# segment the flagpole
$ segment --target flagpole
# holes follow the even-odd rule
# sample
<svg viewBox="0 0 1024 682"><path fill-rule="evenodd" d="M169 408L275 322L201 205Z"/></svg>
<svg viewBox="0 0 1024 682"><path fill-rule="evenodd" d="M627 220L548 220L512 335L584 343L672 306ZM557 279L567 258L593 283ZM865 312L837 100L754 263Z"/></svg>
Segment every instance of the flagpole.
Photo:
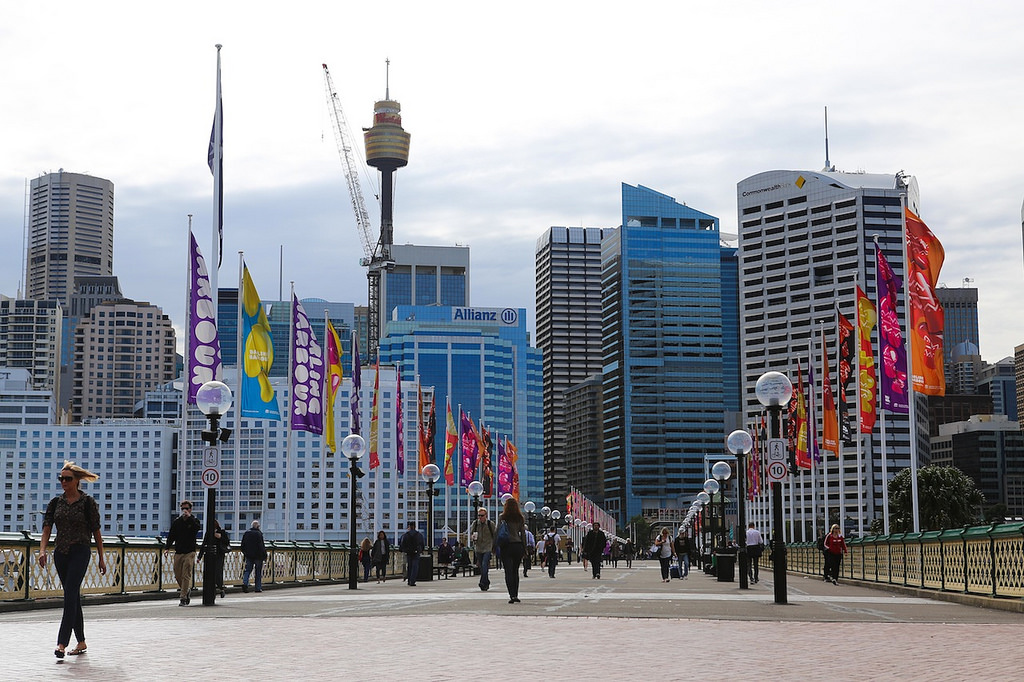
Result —
<svg viewBox="0 0 1024 682"><path fill-rule="evenodd" d="M293 476L292 437L291 418L294 406L293 384L294 378L293 366L294 360L294 338L295 334L294 325L294 281L290 281L289 316L289 331L287 385L288 389L287 414L287 419L285 423L286 445L285 452L286 456L285 467L286 479L285 484L286 508L290 517L293 506ZM285 542L290 540L291 523L287 523L285 530Z"/></svg>
<svg viewBox="0 0 1024 682"><path fill-rule="evenodd" d="M180 438L177 485L177 499L176 504L185 499L184 484L188 459L188 440L187 436L188 406L189 391L191 383L190 369L191 339L192 320L191 315L191 283L193 268L198 267L192 261L191 242L193 238L192 231L192 214L188 214L188 237L186 241L186 261L188 268L186 277L184 343L184 366L182 386Z"/></svg>
<svg viewBox="0 0 1024 682"><path fill-rule="evenodd" d="M236 491L234 497L235 525L236 532L241 526L240 513L240 490L238 483L240 476L240 447L242 438L241 421L241 402L244 360L244 347L242 318L243 310L243 283L244 253L240 250L238 254L239 259L237 293L236 318L236 387L237 395L234 413L235 421L234 454L234 472Z"/></svg>
<svg viewBox="0 0 1024 682"><path fill-rule="evenodd" d="M811 489L810 499L812 539L817 535L817 507L816 472L817 464L815 455L819 453L818 447L816 398L816 381L813 370L813 351L814 339L812 331L808 346L808 364L809 370L808 387L809 398L808 403L809 418L808 423L808 446L809 474ZM806 542L806 527L807 491L806 493L804 472L801 471L801 516L803 521L801 529L801 540Z"/></svg>
<svg viewBox="0 0 1024 682"><path fill-rule="evenodd" d="M321 543L325 542L325 523L326 517L324 499L324 490L326 485L327 445L326 431L327 425L325 421L324 428L324 433L321 439L320 458L320 476L318 492L319 518L319 538ZM328 332L329 310L324 308L324 341L323 345L325 356L323 379L321 386L321 397L325 404L333 398L329 394L330 372L328 354ZM333 421L335 413L332 405L329 411ZM335 425L331 423L331 433L336 434ZM326 419L328 410L324 409L323 412ZM339 354L342 349L338 348Z"/></svg>
<svg viewBox="0 0 1024 682"><path fill-rule="evenodd" d="M913 379L913 340L910 329L912 312L910 297L910 283L909 278L910 272L908 254L906 216L907 210L907 193L901 193L901 240L904 274L904 306L905 310L903 327L908 363L908 375L910 379L908 387L908 429L910 436L910 457L912 514L913 532L920 532L917 472L918 466L918 456L916 410L916 392Z"/></svg>
<svg viewBox="0 0 1024 682"><path fill-rule="evenodd" d="M215 116L211 143L212 147L211 170L214 176L213 219L211 263L216 259L216 267L210 267L211 293L215 312L218 302L218 274L222 259L221 237L223 228L223 119L221 83L221 44L216 44L217 56Z"/></svg>
<svg viewBox="0 0 1024 682"><path fill-rule="evenodd" d="M826 379L826 373L823 369L821 377L822 389L821 411L822 415L822 447L819 451L820 455L820 462L816 461L812 456L812 466L820 464L824 509L824 528L829 528L829 496L827 454L828 450L824 446L825 424L824 383ZM816 494L812 494L812 541L818 537L817 523ZM823 322L819 320L819 329L821 340L821 356L823 366L827 361L824 340L824 327ZM814 485L815 472L813 468L811 473L812 483L812 490L816 493ZM818 451L818 435L816 432L814 449ZM812 384L811 390L816 392L816 386ZM812 418L816 424L816 414ZM813 335L811 344L813 348Z"/></svg>

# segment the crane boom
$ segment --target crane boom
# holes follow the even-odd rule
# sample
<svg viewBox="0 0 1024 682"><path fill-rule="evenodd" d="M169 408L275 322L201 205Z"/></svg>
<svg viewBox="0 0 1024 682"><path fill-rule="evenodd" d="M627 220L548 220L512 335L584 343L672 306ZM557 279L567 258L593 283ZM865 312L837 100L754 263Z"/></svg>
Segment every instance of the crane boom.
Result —
<svg viewBox="0 0 1024 682"><path fill-rule="evenodd" d="M328 66L324 62L323 69L326 86L327 103L331 116L339 154L344 166L344 174L364 254L363 265L368 265L373 258L377 242L364 201L355 160L351 136Z"/></svg>

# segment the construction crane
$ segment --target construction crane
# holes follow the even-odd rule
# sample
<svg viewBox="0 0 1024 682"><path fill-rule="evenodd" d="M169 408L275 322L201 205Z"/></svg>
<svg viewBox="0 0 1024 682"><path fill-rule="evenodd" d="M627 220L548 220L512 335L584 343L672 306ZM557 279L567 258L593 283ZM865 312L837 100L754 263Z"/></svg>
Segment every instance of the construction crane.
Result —
<svg viewBox="0 0 1024 682"><path fill-rule="evenodd" d="M376 240L366 207L358 175L351 136L328 66L324 62L323 69L326 85L327 102L332 121L339 154L345 169L344 174L365 257L359 263L366 267L372 258Z"/></svg>
<svg viewBox="0 0 1024 682"><path fill-rule="evenodd" d="M355 166L351 137L327 65L323 64L329 104L340 154L346 169L345 175L365 255L360 264L368 267L368 339L367 360L372 362L377 356L382 323L381 290L382 273L394 265L391 253L393 242L393 177L395 170L408 164L410 136L401 126L400 103L390 99L389 85L386 81L385 99L376 102L374 108L374 122L372 127L363 129L367 164L378 169L381 174L381 220L379 238L374 241Z"/></svg>

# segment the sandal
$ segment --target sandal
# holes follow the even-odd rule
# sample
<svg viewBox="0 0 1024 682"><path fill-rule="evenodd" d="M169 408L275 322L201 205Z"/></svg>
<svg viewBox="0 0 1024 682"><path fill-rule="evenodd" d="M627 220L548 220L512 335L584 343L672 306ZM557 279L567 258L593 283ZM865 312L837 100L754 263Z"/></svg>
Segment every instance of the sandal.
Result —
<svg viewBox="0 0 1024 682"><path fill-rule="evenodd" d="M66 652L68 655L75 656L87 653L87 646L78 645L73 649Z"/></svg>

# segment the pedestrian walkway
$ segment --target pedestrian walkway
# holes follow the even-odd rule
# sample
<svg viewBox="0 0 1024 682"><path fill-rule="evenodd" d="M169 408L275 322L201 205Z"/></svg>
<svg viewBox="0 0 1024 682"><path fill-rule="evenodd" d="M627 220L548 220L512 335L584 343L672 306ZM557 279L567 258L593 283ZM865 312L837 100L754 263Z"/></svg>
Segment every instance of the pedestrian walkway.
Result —
<svg viewBox="0 0 1024 682"><path fill-rule="evenodd" d="M962 679L979 674L995 680L1018 677L1022 658L1016 642L1024 616L841 584L837 586L807 577L789 575L788 605L775 605L770 574L747 591L694 571L688 579L662 583L657 565L638 561L632 569L605 567L601 580L593 580L580 564L558 566L555 580L536 569L521 583L522 604L508 604L500 572L492 574L491 591L481 592L474 578L419 582L412 588L395 579L382 585L361 583L354 592L342 584L268 590L261 594L233 592L210 608L193 599L192 607L180 608L175 599L86 606L85 615L90 653L56 664L52 653L60 612L56 608L0 613L0 678L23 680L69 675L75 679L129 680L165 677L172 670L193 680L266 678L334 679L356 675L413 680L446 680L464 677L468 668L499 671L507 661L515 676L550 673L552 661L565 663L577 678L618 679L634 670L651 670L653 659L685 655L686 665L656 674L660 679L691 679L702 671L719 668L731 679L739 675L801 680L821 678L823 657L830 661L828 676L835 679Z"/></svg>

